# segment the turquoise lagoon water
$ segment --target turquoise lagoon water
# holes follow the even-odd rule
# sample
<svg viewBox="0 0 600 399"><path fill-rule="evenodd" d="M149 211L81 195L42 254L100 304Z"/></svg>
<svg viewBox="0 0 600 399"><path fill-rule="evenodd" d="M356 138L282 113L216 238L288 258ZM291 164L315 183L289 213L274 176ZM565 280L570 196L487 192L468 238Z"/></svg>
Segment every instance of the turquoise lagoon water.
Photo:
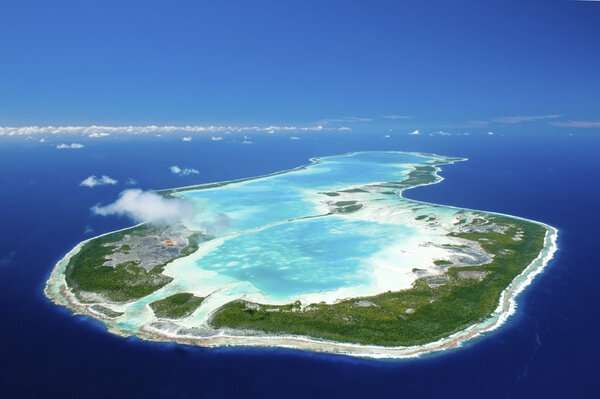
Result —
<svg viewBox="0 0 600 399"><path fill-rule="evenodd" d="M199 267L230 276L238 280L250 282L253 286L273 299L278 301L289 299L294 295L309 292L332 290L342 287L363 285L371 283L371 272L368 262L370 256L388 245L391 237L399 241L411 234L412 228L395 224L384 224L359 220L346 221L344 217L336 216L303 220L282 224L236 236L227 240L216 249L196 261Z"/></svg>
<svg viewBox="0 0 600 399"><path fill-rule="evenodd" d="M424 164L437 158L404 153L382 152L365 152L345 155L319 158L318 163L309 165L304 168L261 178L247 180L213 188L179 192L176 196L192 200L199 211L199 223L203 220L220 220L219 216L226 215L229 231L242 231L294 218L318 215L323 213L318 201L324 197L316 194L325 191L342 190L353 186L379 182L395 182L404 180L411 169L407 164Z"/></svg>
<svg viewBox="0 0 600 399"><path fill-rule="evenodd" d="M181 191L176 196L192 201L199 211L197 221L200 225L221 224L214 231L222 240L221 244L192 258L197 271L212 272L229 282L240 282L235 294L260 292L264 298L279 302L290 301L301 294L336 290L343 287L370 286L373 282L372 266L369 261L372 256L390 246L417 234L416 230L392 218L385 220L370 220L363 211L350 215L332 215L322 202L353 199L346 196L334 197L325 196L323 192L344 190L352 187L379 182L396 182L404 180L414 164L424 164L440 158L413 154L388 152L365 152L320 158L317 162L302 168L274 175L225 184L219 187ZM415 206L402 198L374 193L353 194L365 205L375 200L384 206ZM190 280L195 270L187 265L181 265L179 274L174 267L172 274L184 285L189 285L181 280Z"/></svg>

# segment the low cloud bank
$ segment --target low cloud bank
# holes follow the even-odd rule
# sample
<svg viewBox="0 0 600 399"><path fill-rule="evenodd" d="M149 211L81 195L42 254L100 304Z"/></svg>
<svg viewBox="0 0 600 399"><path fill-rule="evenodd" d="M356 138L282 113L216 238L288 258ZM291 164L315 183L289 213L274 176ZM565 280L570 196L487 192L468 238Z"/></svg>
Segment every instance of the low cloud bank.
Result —
<svg viewBox="0 0 600 399"><path fill-rule="evenodd" d="M40 134L81 134L93 137L103 137L112 134L145 134L168 133L203 133L268 132L273 131L277 132L302 131L307 131L312 132L326 130L346 130L349 128L327 128L320 125L314 126L280 126L276 125L264 126L174 126L170 125L160 126L153 125L141 126L102 126L92 125L90 126L24 126L20 127L0 126L0 136L14 136Z"/></svg>
<svg viewBox="0 0 600 399"><path fill-rule="evenodd" d="M179 199L171 199L163 197L151 191L143 191L139 189L129 189L122 192L117 200L109 205L103 206L97 205L91 208L93 213L104 216L113 215L126 216L138 223L145 222L160 224L170 224L179 221L186 220L194 215L193 205L185 200Z"/></svg>
<svg viewBox="0 0 600 399"><path fill-rule="evenodd" d="M96 186L105 185L113 185L117 183L117 180L110 177L106 175L102 175L101 177L96 177L95 175L91 175L80 183L80 186L90 187L91 188Z"/></svg>
<svg viewBox="0 0 600 399"><path fill-rule="evenodd" d="M65 144L63 143L56 146L57 149L79 149L84 147L84 145L79 143Z"/></svg>
<svg viewBox="0 0 600 399"><path fill-rule="evenodd" d="M182 169L175 165L170 167L170 169L171 173L182 176L185 176L193 174L198 174L199 172L198 170L190 168L186 168Z"/></svg>

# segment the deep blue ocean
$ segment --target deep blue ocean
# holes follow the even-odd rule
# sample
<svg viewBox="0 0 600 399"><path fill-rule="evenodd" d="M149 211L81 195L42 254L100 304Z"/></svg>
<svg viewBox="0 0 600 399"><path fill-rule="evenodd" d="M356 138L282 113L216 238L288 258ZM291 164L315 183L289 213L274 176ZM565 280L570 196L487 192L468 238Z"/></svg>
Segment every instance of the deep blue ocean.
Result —
<svg viewBox="0 0 600 399"><path fill-rule="evenodd" d="M177 138L68 139L86 144L82 149L56 150L56 143L3 139L0 148L0 398L45 397L107 398L111 397L242 398L514 398L587 398L600 397L599 299L600 269L599 211L600 199L600 137L546 135L466 137L395 136L323 133L294 140L276 135L252 136L253 145L196 138L189 143ZM132 224L125 218L91 215L90 206L114 201L125 188L157 189L253 176L304 165L309 157L339 154L359 150L406 150L469 157L469 161L443 167L443 183L407 191L407 198L512 214L548 223L559 229L558 252L543 273L518 297L518 310L503 327L459 349L416 359L384 362L282 349L206 349L120 338L107 333L101 323L77 316L45 299L42 288L54 264L82 239ZM120 184L93 188L79 187L79 183L91 174L115 177ZM199 170L195 175L177 176L168 171L171 165ZM138 183L133 186L123 185L130 177Z"/></svg>

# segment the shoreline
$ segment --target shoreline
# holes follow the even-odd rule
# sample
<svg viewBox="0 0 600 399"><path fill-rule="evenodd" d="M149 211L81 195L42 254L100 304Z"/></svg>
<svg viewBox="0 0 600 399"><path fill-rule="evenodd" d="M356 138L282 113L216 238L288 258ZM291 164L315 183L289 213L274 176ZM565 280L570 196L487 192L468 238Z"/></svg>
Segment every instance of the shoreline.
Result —
<svg viewBox="0 0 600 399"><path fill-rule="evenodd" d="M54 267L44 287L44 294L55 304L67 307L75 314L87 315L103 322L110 333L124 337L134 336L143 340L178 343L195 346L210 347L277 347L376 359L398 359L418 357L427 354L457 348L487 332L495 330L505 323L511 315L516 312L517 305L516 298L549 263L557 249L556 241L558 230L547 224L516 216L495 212L476 210L446 205L441 206L450 208L484 213L515 218L543 226L546 230L543 246L535 259L522 270L501 293L497 307L487 318L439 340L422 345L389 347L372 345L364 345L316 339L305 336L284 335L260 333L255 335L246 335L225 329L213 330L214 334L202 336L185 335L146 325L134 333L119 326L108 318L90 309L90 305L80 303L69 290L64 279L64 270L70 259L88 241L108 234L132 228L130 227L110 232L84 240L65 255ZM266 175L217 183L211 183L156 191L161 192L167 191L171 193L188 190L215 187L243 181L258 179L302 169L319 162L320 157L309 158L310 163L295 168ZM437 165L433 165L435 181L416 185L403 189L398 193L400 197L407 200L430 205L439 205L407 198L403 196L404 191L425 185L435 184L445 180L438 173L442 169ZM466 158L446 157L451 159L445 165L466 160ZM407 152L413 155L439 155L411 152ZM354 154L358 152L351 152L340 156ZM393 153L399 151L387 151Z"/></svg>

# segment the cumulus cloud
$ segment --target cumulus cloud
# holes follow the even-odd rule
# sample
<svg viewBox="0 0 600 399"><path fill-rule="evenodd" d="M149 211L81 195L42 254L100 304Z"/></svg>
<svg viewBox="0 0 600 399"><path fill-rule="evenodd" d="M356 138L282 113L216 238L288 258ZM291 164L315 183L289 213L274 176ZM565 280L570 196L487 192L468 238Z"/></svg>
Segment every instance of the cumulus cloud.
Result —
<svg viewBox="0 0 600 399"><path fill-rule="evenodd" d="M56 146L57 149L79 149L84 147L84 145L77 143L71 143L70 145L68 144L63 143Z"/></svg>
<svg viewBox="0 0 600 399"><path fill-rule="evenodd" d="M117 183L117 180L113 179L106 175L102 175L101 177L96 177L95 175L91 175L80 183L80 186L90 187L90 188L101 185L113 185Z"/></svg>
<svg viewBox="0 0 600 399"><path fill-rule="evenodd" d="M488 131L487 134L490 135L494 135L494 132L490 131Z"/></svg>
<svg viewBox="0 0 600 399"><path fill-rule="evenodd" d="M218 141L222 140L222 137L218 136L212 136L211 139L213 141Z"/></svg>
<svg viewBox="0 0 600 399"><path fill-rule="evenodd" d="M411 135L420 135L420 131L417 129L411 132L407 134Z"/></svg>
<svg viewBox="0 0 600 399"><path fill-rule="evenodd" d="M580 128L600 128L600 121L571 121L567 122L553 122L550 124L557 126L565 127Z"/></svg>
<svg viewBox="0 0 600 399"><path fill-rule="evenodd" d="M501 117L493 119L494 122L498 122L502 123L513 124L524 122L534 121L548 119L553 119L562 116L557 114L553 114L551 115L525 116L515 116Z"/></svg>
<svg viewBox="0 0 600 399"><path fill-rule="evenodd" d="M109 136L111 134L104 132L96 132L89 134L89 136L87 137L93 138L97 138Z"/></svg>
<svg viewBox="0 0 600 399"><path fill-rule="evenodd" d="M451 134L451 133L443 131L444 130L440 130L437 134L445 136L450 136Z"/></svg>
<svg viewBox="0 0 600 399"><path fill-rule="evenodd" d="M253 142L249 140L244 140L243 139L242 144L253 144Z"/></svg>
<svg viewBox="0 0 600 399"><path fill-rule="evenodd" d="M182 141L189 142L187 141L192 141L192 137L190 136L185 136L187 137L183 137L182 140Z"/></svg>
<svg viewBox="0 0 600 399"><path fill-rule="evenodd" d="M185 176L193 174L198 174L199 172L198 170L190 168L185 168L183 169L175 165L170 167L170 171L174 174L182 176Z"/></svg>
<svg viewBox="0 0 600 399"><path fill-rule="evenodd" d="M383 137L385 138L389 138L392 137L388 134L387 134Z"/></svg>
<svg viewBox="0 0 600 399"><path fill-rule="evenodd" d="M290 140L300 140L301 138L296 136L292 136L291 135Z"/></svg>
<svg viewBox="0 0 600 399"><path fill-rule="evenodd" d="M91 208L95 214L104 216L113 215L126 216L138 223L145 222L160 224L168 224L187 219L193 216L193 205L187 201L180 199L172 199L163 197L151 191L143 191L139 189L129 189L122 192L117 200L109 205L103 206L97 205Z"/></svg>

